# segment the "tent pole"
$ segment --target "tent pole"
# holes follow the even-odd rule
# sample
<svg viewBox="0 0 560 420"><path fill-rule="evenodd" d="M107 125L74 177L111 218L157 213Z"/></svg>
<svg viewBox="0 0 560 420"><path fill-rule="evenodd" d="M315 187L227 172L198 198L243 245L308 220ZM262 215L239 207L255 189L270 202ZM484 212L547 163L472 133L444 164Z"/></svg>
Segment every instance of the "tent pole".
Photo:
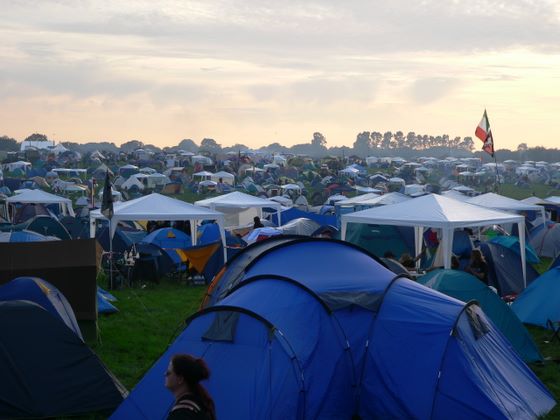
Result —
<svg viewBox="0 0 560 420"><path fill-rule="evenodd" d="M112 222L110 218L109 221L109 252L109 269L110 277L109 286L112 291L113 289L113 246L112 239L113 241L112 228Z"/></svg>

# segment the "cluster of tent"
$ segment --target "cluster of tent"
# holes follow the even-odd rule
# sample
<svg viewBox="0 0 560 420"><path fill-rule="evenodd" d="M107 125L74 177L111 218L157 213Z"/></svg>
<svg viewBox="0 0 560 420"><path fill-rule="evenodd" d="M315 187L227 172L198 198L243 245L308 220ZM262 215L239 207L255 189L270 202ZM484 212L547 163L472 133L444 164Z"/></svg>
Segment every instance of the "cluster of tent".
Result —
<svg viewBox="0 0 560 420"><path fill-rule="evenodd" d="M218 418L324 419L383 418L535 418L546 414L555 404L551 395L522 360L502 333L476 302L465 303L393 273L376 257L349 243L334 240L280 236L249 246L229 261L212 282L199 312L187 319L186 327L112 415L111 419L140 418L165 419L173 403L173 396L164 388L163 373L175 353L190 353L205 359L211 370L211 377L205 384L215 401ZM538 351L527 342L519 343L529 356L539 357Z"/></svg>
<svg viewBox="0 0 560 420"><path fill-rule="evenodd" d="M51 284L38 278L20 277L0 286L0 374L0 418L28 418L78 415L99 411L110 411L120 404L127 392L84 341L72 308L62 293Z"/></svg>

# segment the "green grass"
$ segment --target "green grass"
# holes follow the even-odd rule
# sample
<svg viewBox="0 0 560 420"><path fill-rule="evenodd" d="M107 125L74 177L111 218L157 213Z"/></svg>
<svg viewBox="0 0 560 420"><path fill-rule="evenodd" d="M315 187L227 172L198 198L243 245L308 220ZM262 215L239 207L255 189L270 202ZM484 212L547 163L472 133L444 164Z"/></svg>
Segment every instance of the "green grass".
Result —
<svg viewBox="0 0 560 420"><path fill-rule="evenodd" d="M122 383L129 389L133 387L173 340L176 335L184 326L185 319L198 310L205 288L201 286L190 286L171 280L164 280L159 284L153 284L140 288L130 288L112 292L119 301L115 303L120 312L106 316L101 316L98 321L98 341L91 344L93 349Z"/></svg>
<svg viewBox="0 0 560 420"><path fill-rule="evenodd" d="M529 184L529 188L521 188L512 184L500 184L498 193L501 195L520 200L534 195L540 198L544 198L553 195L560 195L560 191L543 184Z"/></svg>

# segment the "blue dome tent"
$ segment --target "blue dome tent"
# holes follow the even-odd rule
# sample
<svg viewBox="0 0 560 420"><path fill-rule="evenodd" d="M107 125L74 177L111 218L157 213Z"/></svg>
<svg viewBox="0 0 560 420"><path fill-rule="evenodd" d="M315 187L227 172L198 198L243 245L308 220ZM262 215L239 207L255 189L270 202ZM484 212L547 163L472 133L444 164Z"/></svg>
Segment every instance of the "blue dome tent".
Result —
<svg viewBox="0 0 560 420"><path fill-rule="evenodd" d="M519 238L515 236L496 236L489 241L493 243L499 244L513 251L518 255L520 255L520 249ZM535 264L539 264L540 260L536 252L533 248L530 243L526 243L525 247L526 259L528 263Z"/></svg>
<svg viewBox="0 0 560 420"><path fill-rule="evenodd" d="M522 322L540 326L546 328L551 328L548 321L555 322L560 320L560 265L549 270L533 281L517 298L512 305L512 309Z"/></svg>
<svg viewBox="0 0 560 420"><path fill-rule="evenodd" d="M162 228L155 230L147 235L142 240L143 243L152 244L156 245L165 251L177 265L181 264L181 259L179 255L176 251L176 249L185 249L192 246L191 237L182 231L177 229L168 227L169 228Z"/></svg>
<svg viewBox="0 0 560 420"><path fill-rule="evenodd" d="M476 300L485 314L511 343L521 357L527 362L532 362L542 360L542 356L530 335L519 319L501 298L482 282L472 275L460 270L439 269L430 272L418 279L419 283L465 302Z"/></svg>
<svg viewBox="0 0 560 420"><path fill-rule="evenodd" d="M171 397L160 399L164 392L161 376L173 352L188 351L204 357L216 378L208 381L220 418L302 418L341 419L359 415L364 418L448 418L464 412L466 418L486 417L499 418L533 418L547 413L555 404L550 394L512 349L507 341L475 303L466 304L392 273L371 254L349 243L323 239L281 237L248 247L227 264L214 281L204 309L190 319L186 328L113 415L114 419L136 417L163 419L172 405ZM323 339L330 343L326 351Z"/></svg>
<svg viewBox="0 0 560 420"><path fill-rule="evenodd" d="M45 241L58 240L58 238L52 237L48 237L32 231L22 230L21 231L5 232L0 232L0 242L32 242Z"/></svg>
<svg viewBox="0 0 560 420"><path fill-rule="evenodd" d="M510 249L496 243L487 242L480 244L480 248L488 264L488 275L489 285L494 286L498 291L498 295L503 296L521 293L524 289L523 271L519 255ZM526 282L528 286L539 275L534 268L528 264L526 268L527 277Z"/></svg>
<svg viewBox="0 0 560 420"><path fill-rule="evenodd" d="M0 418L29 418L62 417L89 413L100 410L112 410L121 403L127 392L86 344L57 317L51 314L41 306L29 301L16 300L0 302L0 334L2 345L0 356Z"/></svg>
<svg viewBox="0 0 560 420"><path fill-rule="evenodd" d="M48 282L35 277L18 277L0 286L0 301L24 300L34 302L64 322L68 328L72 330L76 335L82 339L82 335L72 308L64 295L54 286Z"/></svg>

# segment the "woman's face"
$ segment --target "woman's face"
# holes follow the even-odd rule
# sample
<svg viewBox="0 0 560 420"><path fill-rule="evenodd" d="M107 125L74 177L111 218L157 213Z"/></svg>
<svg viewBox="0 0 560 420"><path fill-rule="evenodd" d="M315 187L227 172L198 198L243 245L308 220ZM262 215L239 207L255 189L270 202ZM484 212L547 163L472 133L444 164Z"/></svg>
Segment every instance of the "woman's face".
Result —
<svg viewBox="0 0 560 420"><path fill-rule="evenodd" d="M171 391L173 391L179 387L182 383L183 379L177 376L173 369L173 367L172 362L170 362L167 369L165 373L165 387Z"/></svg>

